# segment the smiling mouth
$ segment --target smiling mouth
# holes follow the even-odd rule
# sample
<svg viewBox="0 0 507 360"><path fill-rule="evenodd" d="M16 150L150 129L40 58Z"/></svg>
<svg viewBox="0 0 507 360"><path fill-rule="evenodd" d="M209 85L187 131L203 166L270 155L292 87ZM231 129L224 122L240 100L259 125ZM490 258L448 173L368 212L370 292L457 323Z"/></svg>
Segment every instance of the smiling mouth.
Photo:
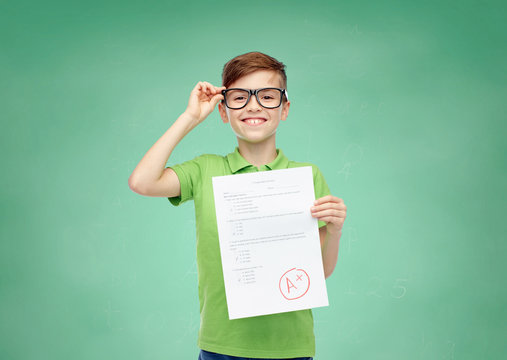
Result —
<svg viewBox="0 0 507 360"><path fill-rule="evenodd" d="M259 125L267 121L263 118L246 118L248 119L243 119L242 122L246 123L249 125L254 126Z"/></svg>

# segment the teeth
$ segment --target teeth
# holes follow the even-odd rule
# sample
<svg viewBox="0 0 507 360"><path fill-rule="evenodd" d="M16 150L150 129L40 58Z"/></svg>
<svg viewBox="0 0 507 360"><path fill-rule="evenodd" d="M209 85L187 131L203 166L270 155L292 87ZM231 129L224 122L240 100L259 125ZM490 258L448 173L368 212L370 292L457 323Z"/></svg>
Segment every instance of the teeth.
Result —
<svg viewBox="0 0 507 360"><path fill-rule="evenodd" d="M249 124L253 125L258 124L262 122L263 122L263 120L257 119L248 119L245 121Z"/></svg>

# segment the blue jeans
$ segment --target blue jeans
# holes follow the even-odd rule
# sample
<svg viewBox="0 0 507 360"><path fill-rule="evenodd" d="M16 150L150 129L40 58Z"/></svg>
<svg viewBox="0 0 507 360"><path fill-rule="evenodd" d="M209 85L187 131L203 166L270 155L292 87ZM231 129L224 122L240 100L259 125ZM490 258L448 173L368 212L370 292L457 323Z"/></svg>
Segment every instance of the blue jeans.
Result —
<svg viewBox="0 0 507 360"><path fill-rule="evenodd" d="M261 359L249 358L239 357L224 355L206 351L201 349L198 360L277 360L275 359ZM285 359L286 360L313 360L313 358L309 357L299 357L301 358Z"/></svg>

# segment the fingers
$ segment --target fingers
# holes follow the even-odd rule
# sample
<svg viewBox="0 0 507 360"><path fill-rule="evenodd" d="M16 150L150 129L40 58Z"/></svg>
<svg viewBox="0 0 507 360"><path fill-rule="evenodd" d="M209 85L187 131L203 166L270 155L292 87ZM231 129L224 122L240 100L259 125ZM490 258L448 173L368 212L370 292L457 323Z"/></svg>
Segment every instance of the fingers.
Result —
<svg viewBox="0 0 507 360"><path fill-rule="evenodd" d="M343 203L343 199L336 197L332 195L329 195L325 196L315 200L314 205L317 205L328 202Z"/></svg>
<svg viewBox="0 0 507 360"><path fill-rule="evenodd" d="M212 105L213 107L217 105L216 104L220 101L224 99L223 95L222 94L218 94L214 96L211 100Z"/></svg>
<svg viewBox="0 0 507 360"><path fill-rule="evenodd" d="M341 230L344 224L345 219L344 218L332 217L324 217L320 218L317 218L317 220L326 222L328 226L328 230L330 225L333 226L336 231ZM336 232L335 231L331 231L334 232Z"/></svg>
<svg viewBox="0 0 507 360"><path fill-rule="evenodd" d="M342 199L336 198L334 198L339 200L340 201L334 200L332 201L330 200L326 202L321 202L320 200L325 198L321 198L321 199L316 200L315 205L311 207L312 212L320 211L328 209L333 209L341 211L346 211L347 207L344 203Z"/></svg>
<svg viewBox="0 0 507 360"><path fill-rule="evenodd" d="M204 94L208 96L211 96L222 93L220 92L226 88L224 87L217 87L208 82L204 81L200 82L198 82L194 88L193 91Z"/></svg>
<svg viewBox="0 0 507 360"><path fill-rule="evenodd" d="M347 212L334 209L326 209L328 210L316 211L312 211L312 216L315 217L319 218L328 217L335 217L344 218L346 217L346 213Z"/></svg>
<svg viewBox="0 0 507 360"><path fill-rule="evenodd" d="M328 231L333 232L333 233L342 229L344 222L346 218L346 211L344 211L333 209L328 209L316 212L312 211L312 216L318 220L326 222L328 227Z"/></svg>
<svg viewBox="0 0 507 360"><path fill-rule="evenodd" d="M323 221L335 223L342 223L346 217L347 208L342 199L336 197L331 195L328 195L316 200L315 205L311 207L311 216Z"/></svg>

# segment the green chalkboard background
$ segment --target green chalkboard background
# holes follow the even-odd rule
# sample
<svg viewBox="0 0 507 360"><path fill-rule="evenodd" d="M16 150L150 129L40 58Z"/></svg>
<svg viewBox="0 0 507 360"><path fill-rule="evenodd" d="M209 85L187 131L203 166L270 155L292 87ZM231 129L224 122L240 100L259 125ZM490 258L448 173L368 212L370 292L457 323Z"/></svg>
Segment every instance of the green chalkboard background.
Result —
<svg viewBox="0 0 507 360"><path fill-rule="evenodd" d="M330 306L314 310L318 359L499 359L507 357L506 231L505 227L507 175L506 137L507 7L503 1L319 1L205 1L18 1L0 2L1 217L0 222L0 359L31 359L196 359L199 316L195 254L195 227L192 202L175 208L164 198L143 197L129 190L128 178L142 156L185 109L191 88L202 79L219 85L223 63L239 54L254 50L265 52L286 63L291 107L289 118L279 129L277 144L291 159L316 163L321 169L334 195L344 199L348 209L336 272L327 280ZM228 154L236 144L232 131L215 112L176 147L169 164L179 163L202 153Z"/></svg>

